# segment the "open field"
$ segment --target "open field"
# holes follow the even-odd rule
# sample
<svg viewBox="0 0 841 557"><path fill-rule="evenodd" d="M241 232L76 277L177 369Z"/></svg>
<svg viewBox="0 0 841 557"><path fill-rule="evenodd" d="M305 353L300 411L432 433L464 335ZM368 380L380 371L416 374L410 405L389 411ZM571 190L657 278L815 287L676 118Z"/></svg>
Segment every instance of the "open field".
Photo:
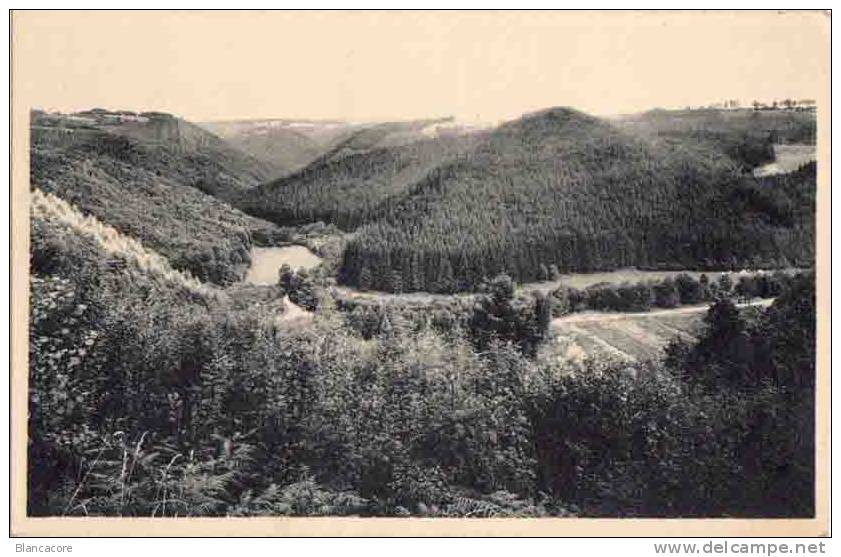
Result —
<svg viewBox="0 0 841 557"><path fill-rule="evenodd" d="M667 344L673 339L694 340L700 329L703 318L709 306L706 304L640 313L583 312L555 319L551 323L551 339L543 349L542 357L570 362L580 362L587 358L604 358L625 362L633 362L659 358ZM773 300L768 299L755 301L739 306L769 306Z"/></svg>
<svg viewBox="0 0 841 557"><path fill-rule="evenodd" d="M539 291L546 293L561 286L565 286L580 289L584 289L597 284L604 283L614 284L633 283L644 281L660 281L668 277L675 277L680 274L687 274L696 279L705 273L712 282L723 274L729 274L725 271L697 271L679 270L671 271L649 270L641 270L634 268L627 268L605 272L583 273L565 274L556 280L527 283L520 286L524 292ZM745 271L745 273L752 273L756 271ZM737 277L739 273L730 273Z"/></svg>
<svg viewBox="0 0 841 557"><path fill-rule="evenodd" d="M774 162L764 165L754 170L754 176L759 177L793 172L802 166L817 159L816 157L815 145L809 145L793 144L791 145L779 144L774 146L775 158Z"/></svg>

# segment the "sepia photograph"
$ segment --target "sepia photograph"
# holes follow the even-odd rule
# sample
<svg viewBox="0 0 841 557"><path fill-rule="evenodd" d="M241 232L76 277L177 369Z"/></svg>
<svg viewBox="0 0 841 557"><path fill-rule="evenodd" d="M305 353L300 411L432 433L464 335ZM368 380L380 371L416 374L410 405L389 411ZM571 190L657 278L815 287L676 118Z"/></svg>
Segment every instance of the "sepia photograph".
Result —
<svg viewBox="0 0 841 557"><path fill-rule="evenodd" d="M74 536L89 532L167 536L202 523L210 535L279 534L346 535L584 535L590 519L617 519L593 535L627 532L642 519L682 519L677 536L715 524L731 534L816 535L829 533L830 15L829 11L118 11L11 11L12 225L12 533ZM641 521L649 531L670 535L656 521Z"/></svg>

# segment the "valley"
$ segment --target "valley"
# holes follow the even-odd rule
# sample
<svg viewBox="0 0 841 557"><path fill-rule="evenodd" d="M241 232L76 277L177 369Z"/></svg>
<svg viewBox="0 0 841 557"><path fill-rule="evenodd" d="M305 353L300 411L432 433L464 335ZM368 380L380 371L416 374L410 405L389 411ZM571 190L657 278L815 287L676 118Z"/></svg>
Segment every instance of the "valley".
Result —
<svg viewBox="0 0 841 557"><path fill-rule="evenodd" d="M731 431L732 412L775 411L789 432L804 413L774 389L807 388L814 273L815 163L804 116L660 112L610 121L567 108L550 108L495 126L467 126L448 118L364 124L283 120L194 124L169 114L95 110L74 114L33 113L31 156L31 428L37 433L29 461L46 475L33 475L30 504L32 514L155 515L155 499L139 489L122 501L110 496L121 475L107 466L130 453L118 444L102 444L113 429L126 432L145 469L134 482L172 474L179 515L299 514L323 513L382 516L570 516L657 515L682 503L668 493L648 503L623 499L605 511L605 484L614 492L640 479L640 471L615 473L637 463L679 462L647 484L656 491L664 473L688 489L698 481L697 463L710 461L708 434L743 447L751 440ZM609 449L613 437L647 443L633 455L613 451L607 473L592 461L570 469L554 451L585 455ZM93 466L105 483L78 487L67 472L98 451L109 456ZM712 514L733 508L702 492L680 512ZM723 460L737 480L729 490L740 497L755 475L729 456ZM680 450L657 448L658 431L681 446ZM79 447L65 443L70 431Z"/></svg>
<svg viewBox="0 0 841 557"><path fill-rule="evenodd" d="M831 132L831 10L363 10L249 9L96 10L10 10L10 329L11 485L10 537L69 537L73 545L19 547L85 549L74 537L189 537L191 553L205 534L212 553L224 551L216 537L411 536L580 536L591 518L599 536L668 535L755 536L763 532L805 538L829 533L827 361L830 270L825 223L831 186L823 158ZM142 544L115 542L119 550L144 551ZM682 544L654 544L655 555Z"/></svg>
<svg viewBox="0 0 841 557"><path fill-rule="evenodd" d="M423 306L475 299L482 278L503 272L515 278L517 297L547 295L562 288L586 290L598 286L661 281L683 275L715 281L724 273L737 282L736 268L809 267L811 238L809 181L813 180L813 145L762 143L761 134L788 141L813 137L805 127L809 116L705 111L654 112L604 122L569 109L549 109L498 126L470 126L448 119L369 124L323 121L265 120L191 124L169 115L97 109L72 115L33 113L33 181L47 192L53 192L168 258L174 266L212 284L276 285L281 265L317 272L320 295L357 303ZM275 160L275 150L291 153L301 141L312 148L295 163ZM709 221L708 204L723 204L731 214ZM682 184L674 165L692 168L694 186ZM739 165L754 165L755 185L739 172ZM595 219L611 217L601 225L580 216L592 213Z"/></svg>

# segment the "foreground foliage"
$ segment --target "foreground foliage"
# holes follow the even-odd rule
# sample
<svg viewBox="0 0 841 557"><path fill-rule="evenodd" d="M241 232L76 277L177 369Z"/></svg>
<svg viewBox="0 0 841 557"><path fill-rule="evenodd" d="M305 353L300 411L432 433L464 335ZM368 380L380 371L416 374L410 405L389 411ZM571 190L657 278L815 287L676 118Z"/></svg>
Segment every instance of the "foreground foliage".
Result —
<svg viewBox="0 0 841 557"><path fill-rule="evenodd" d="M230 301L226 294L192 289L180 277L143 266L124 250L107 250L102 243L45 213L34 219L30 334L29 513L35 515L184 516L321 515L468 516L811 516L813 509L814 276L790 284L768 310L752 318L720 301L710 312L706 333L696 346L674 344L666 362L617 367L592 364L581 372L538 362L528 356L549 311L547 300L520 308L511 297L510 279L496 280L446 335L424 320L389 314L365 335L349 324L350 316L321 299L312 325L297 329L277 322L271 312ZM289 275L282 291L301 292L301 276Z"/></svg>

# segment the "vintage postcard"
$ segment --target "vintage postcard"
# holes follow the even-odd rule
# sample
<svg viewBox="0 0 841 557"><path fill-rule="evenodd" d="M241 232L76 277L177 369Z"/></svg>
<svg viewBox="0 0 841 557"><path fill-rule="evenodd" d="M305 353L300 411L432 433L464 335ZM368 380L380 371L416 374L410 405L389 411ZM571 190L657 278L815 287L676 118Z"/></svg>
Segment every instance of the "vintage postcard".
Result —
<svg viewBox="0 0 841 557"><path fill-rule="evenodd" d="M829 532L830 13L817 11L12 11L12 19L12 535L25 536L822 536Z"/></svg>

